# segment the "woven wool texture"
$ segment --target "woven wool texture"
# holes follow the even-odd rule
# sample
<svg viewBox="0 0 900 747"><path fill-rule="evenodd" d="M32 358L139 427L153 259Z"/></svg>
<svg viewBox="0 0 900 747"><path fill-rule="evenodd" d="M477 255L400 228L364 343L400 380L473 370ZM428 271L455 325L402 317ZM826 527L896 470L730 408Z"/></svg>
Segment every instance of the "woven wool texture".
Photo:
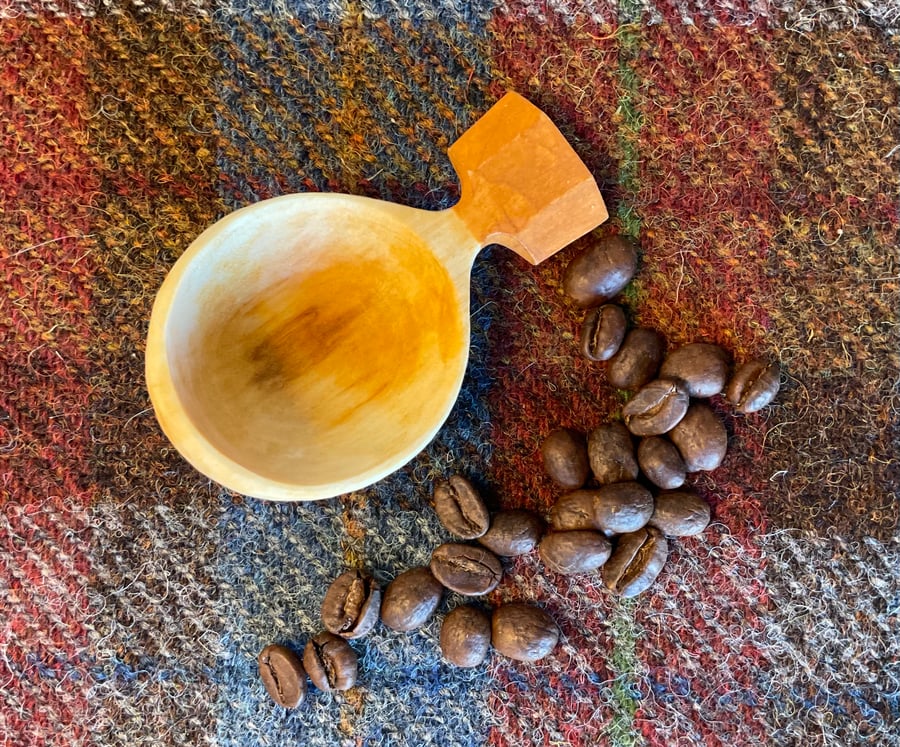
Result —
<svg viewBox="0 0 900 747"><path fill-rule="evenodd" d="M895 0L642 0L552 1L240 0L0 0L0 670L0 744L15 747L144 745L489 746L900 745L900 535L897 516L900 479L900 7ZM278 504L232 494L195 472L167 442L154 418L143 379L145 337L153 299L168 270L197 234L231 210L284 193L343 191L430 209L450 207L459 195L446 148L508 90L519 91L551 116L593 173L610 207L611 221L535 268L500 246L483 249L472 270L471 357L458 402L437 437L408 465L370 488L319 503ZM714 398L730 435L725 464L690 481L713 506L714 522L701 537L673 541L672 557L652 590L630 601L612 597L595 576L558 577L531 554L508 563L504 580L486 602L527 599L549 610L562 628L560 646L546 659L526 666L495 655L472 671L443 662L438 647L441 618L462 599L449 594L435 617L415 634L396 634L381 626L359 642L360 685L341 695L312 691L304 706L289 713L270 702L256 674L255 655L271 641L299 648L320 628L319 609L327 584L346 567L367 567L383 585L448 538L429 504L433 481L457 471L472 477L495 506L547 510L560 495L540 469L539 442L561 424L587 430L618 415L624 399L576 346L581 316L560 290L563 269L576 252L615 232L639 241L640 271L622 296L632 322L664 331L670 347L700 339L721 343L739 360L763 354L781 362L784 384L775 405L743 418Z"/></svg>

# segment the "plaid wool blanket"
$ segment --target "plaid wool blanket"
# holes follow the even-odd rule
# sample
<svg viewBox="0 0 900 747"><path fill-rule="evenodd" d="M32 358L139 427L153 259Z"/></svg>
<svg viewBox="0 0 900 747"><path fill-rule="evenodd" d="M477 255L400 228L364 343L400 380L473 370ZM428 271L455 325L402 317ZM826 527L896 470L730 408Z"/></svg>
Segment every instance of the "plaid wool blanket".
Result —
<svg viewBox="0 0 900 747"><path fill-rule="evenodd" d="M624 747L900 745L900 535L898 531L900 379L900 4L886 0L0 0L0 699L0 744L11 747L177 745L353 747L451 745ZM460 191L446 149L508 90L525 95L554 121L594 176L610 210L611 220L536 267L498 245L480 252L471 276L471 352L460 398L435 439L405 467L363 490L312 503L273 503L229 492L190 467L157 425L144 381L144 350L153 298L174 262L203 229L235 209L284 193L346 192L434 210L454 205ZM613 234L632 238L640 248L638 272L621 299L631 323L662 331L671 349L694 339L718 343L739 360L764 355L782 366L782 389L772 406L740 417L720 397L710 400L728 430L729 451L721 467L688 478L712 508L712 523L702 535L673 540L669 560L651 590L627 600L609 593L596 573L566 576L549 572L535 552L505 561L505 577L485 602L528 601L551 613L561 630L552 654L530 665L494 653L473 669L454 668L439 653L440 621L462 598L448 593L434 617L418 631L400 634L382 625L352 644L359 658L359 684L344 693L315 691L294 711L275 706L258 677L256 656L270 642L300 649L321 628L320 607L328 584L346 568L366 568L384 586L449 538L430 504L434 482L457 472L473 479L493 506L546 512L562 493L542 470L539 446L555 427L589 430L620 415L625 397L577 347L582 315L562 290L563 271L577 253Z"/></svg>

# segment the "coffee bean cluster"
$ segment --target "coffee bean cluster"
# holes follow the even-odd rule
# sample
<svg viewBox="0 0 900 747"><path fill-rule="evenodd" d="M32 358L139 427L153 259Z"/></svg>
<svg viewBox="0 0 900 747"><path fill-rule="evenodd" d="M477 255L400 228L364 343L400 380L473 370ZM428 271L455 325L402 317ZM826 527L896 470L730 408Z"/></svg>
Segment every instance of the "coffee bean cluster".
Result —
<svg viewBox="0 0 900 747"><path fill-rule="evenodd" d="M328 586L320 612L325 630L307 642L302 658L285 646L269 645L258 655L258 672L269 694L277 704L290 709L302 703L307 695L308 679L321 690L347 690L357 681L357 655L347 641L369 634L379 621L392 631L411 632L423 626L436 612L447 589L468 597L483 596L497 587L504 573L502 558L534 551L545 531L545 524L538 515L522 510L502 511L491 515L473 483L459 474L435 483L432 503L443 526L461 542L446 542L434 549L428 567L414 567L398 574L383 591L373 578L360 570L346 570ZM561 634L553 618L540 608L520 601L499 605L492 613L470 604L458 606L445 616L439 638L444 659L459 667L475 667L484 661L492 648L510 658L528 662L540 660L554 649Z"/></svg>
<svg viewBox="0 0 900 747"><path fill-rule="evenodd" d="M402 572L391 581L382 595L372 579L356 571L345 572L330 586L323 603L322 618L329 630L340 635L345 631L371 630L372 620L378 617L385 626L398 632L410 632L423 626L435 613L448 590L467 597L482 597L496 588L505 573L502 558L529 553L537 547L546 528L543 520L534 513L523 510L503 511L491 514L476 487L461 474L434 483L433 504L440 522L458 541L445 542L433 550L428 566L415 567ZM458 606L446 615L442 623L440 643L443 656L448 662L461 667L473 667L483 663L492 647L501 654L520 661L537 661L551 652L559 640L559 630L554 620L540 608L526 603L512 602L497 606L492 612L470 604Z"/></svg>
<svg viewBox="0 0 900 747"><path fill-rule="evenodd" d="M286 708L295 708L306 700L308 690L307 678L321 691L348 690L356 684L358 669L357 654L344 638L327 631L322 631L308 641L301 657L289 647L277 644L267 645L257 657L259 675L267 691L276 704Z"/></svg>
<svg viewBox="0 0 900 747"><path fill-rule="evenodd" d="M689 343L666 356L666 339L659 331L644 327L628 328L626 310L612 302L631 280L637 267L637 250L635 244L624 237L614 236L597 243L578 254L567 266L563 278L563 289L577 307L586 309L580 332L581 353L590 360L606 363L607 380L613 387L636 393L623 412L623 419L635 435L660 435L676 427L693 399L709 398L722 393L738 413L746 414L758 411L772 402L779 389L781 372L777 364L759 358L750 360L737 367L730 379L731 356L719 346L702 342Z"/></svg>
<svg viewBox="0 0 900 747"><path fill-rule="evenodd" d="M359 638L370 632L378 622L381 596L380 589L370 577L356 571L349 571L340 575L329 588L321 613L324 630L308 640L301 656L286 646L274 644L265 647L257 657L259 675L267 691L275 703L285 708L294 708L304 702L308 692L308 680L321 691L342 691L350 689L356 684L358 673L358 656L347 640Z"/></svg>
<svg viewBox="0 0 900 747"><path fill-rule="evenodd" d="M495 589L503 575L503 559L529 553L537 547L545 532L545 523L540 516L527 510L515 509L490 513L476 487L464 476L456 474L434 483L433 504L439 520L452 535L469 543L452 542L441 545L432 554L430 569L443 586L464 595L483 595ZM441 650L445 659L458 666L476 666L484 660L491 646L499 653L515 660L531 662L541 659L552 651L559 639L559 628L551 616L538 607L523 602L513 602L499 605L490 616L475 607L459 606L444 618L441 633Z"/></svg>
<svg viewBox="0 0 900 747"><path fill-rule="evenodd" d="M578 307L586 309L579 337L581 353L590 360L605 364L608 384L630 394L618 420L603 423L586 434L570 428L560 428L549 434L540 447L544 468L553 481L566 491L549 511L549 532L539 544L539 555L547 567L562 575L600 571L606 587L623 596L635 596L650 587L666 562L669 538L700 534L710 522L710 505L684 483L690 473L715 470L725 458L729 438L724 422L705 400L722 394L738 413L752 413L768 405L779 391L780 370L776 364L760 359L749 360L732 371L732 357L722 346L702 341L689 343L667 353L665 336L655 328L629 327L625 308L612 302L632 278L637 264L636 246L623 237L613 237L584 250L568 264L563 279L563 289Z"/></svg>

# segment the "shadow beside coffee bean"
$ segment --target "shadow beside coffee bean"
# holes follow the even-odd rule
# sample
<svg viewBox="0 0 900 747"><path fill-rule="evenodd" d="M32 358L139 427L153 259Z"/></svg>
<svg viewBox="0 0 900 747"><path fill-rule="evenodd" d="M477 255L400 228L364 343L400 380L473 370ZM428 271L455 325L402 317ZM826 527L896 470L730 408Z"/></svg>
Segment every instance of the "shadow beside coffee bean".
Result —
<svg viewBox="0 0 900 747"><path fill-rule="evenodd" d="M367 635L379 621L394 631L409 632L422 627L438 609L446 588L465 596L483 596L499 586L504 570L502 559L535 551L548 570L565 575L600 573L606 588L628 598L649 589L663 569L669 553L669 539L697 535L707 527L711 518L710 504L684 484L690 472L715 470L725 458L728 431L715 409L701 400L722 394L738 413L752 413L768 405L779 391L779 366L759 358L743 363L730 376L731 356L720 346L705 342L688 343L666 355L666 340L659 331L640 327L628 330L624 308L610 302L631 280L637 266L637 248L624 237L611 237L584 250L567 266L562 286L578 307L587 309L580 334L580 350L589 360L605 363L609 385L631 393L619 420L602 423L586 434L571 428L557 428L543 440L540 452L545 473L565 491L548 512L547 521L532 511L514 509L490 513L473 483L458 473L433 485L433 506L441 524L460 542L447 542L434 549L429 566L409 569L396 576L383 592L372 578L356 569L343 572L327 590L320 615L326 630L308 641L302 658L284 646L269 645L257 657L260 676L271 698L288 709L301 704L307 695L307 676L321 690L347 690L357 682L357 655L347 641ZM510 601L490 612L468 605L456 606L443 620L439 641L444 659L459 667L474 667L484 662L491 648L511 659L532 663L548 655L556 646L561 632L552 617L535 605Z"/></svg>

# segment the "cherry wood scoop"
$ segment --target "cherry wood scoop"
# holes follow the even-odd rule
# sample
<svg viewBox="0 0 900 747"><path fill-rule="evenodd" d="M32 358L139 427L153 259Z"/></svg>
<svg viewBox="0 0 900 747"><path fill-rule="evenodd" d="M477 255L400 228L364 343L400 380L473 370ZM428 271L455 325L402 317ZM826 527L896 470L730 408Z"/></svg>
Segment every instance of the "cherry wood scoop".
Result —
<svg viewBox="0 0 900 747"><path fill-rule="evenodd" d="M176 263L159 290L151 315L146 352L147 385L159 424L178 451L201 472L233 491L269 500L309 500L335 496L370 485L408 462L434 437L456 401L468 360L470 271L478 251L490 243L502 243L535 265L606 220L608 213L594 179L550 119L521 96L509 92L450 147L449 157L460 178L461 198L453 208L432 212L363 197L329 193L296 194L273 198L233 212L202 232Z"/></svg>

